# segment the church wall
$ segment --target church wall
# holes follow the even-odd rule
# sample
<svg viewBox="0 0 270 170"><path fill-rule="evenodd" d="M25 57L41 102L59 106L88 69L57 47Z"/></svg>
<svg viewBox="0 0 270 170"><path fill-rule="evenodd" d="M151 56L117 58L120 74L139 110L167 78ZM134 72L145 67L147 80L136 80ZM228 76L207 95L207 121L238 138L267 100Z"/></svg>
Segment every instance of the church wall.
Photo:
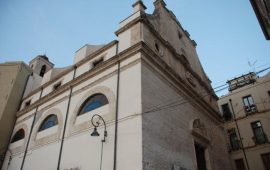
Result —
<svg viewBox="0 0 270 170"><path fill-rule="evenodd" d="M20 109L21 110L23 109L27 106L25 104L31 100L31 104L37 101L38 99L39 101L41 91L38 91L38 92L28 97L23 100L22 99L22 103Z"/></svg>
<svg viewBox="0 0 270 170"><path fill-rule="evenodd" d="M60 144L59 142L55 143L57 142L53 143L51 143L47 144L35 149L31 150L29 150L25 161L24 168L26 170L37 170L37 169L41 170L56 169L57 165L59 148L60 148Z"/></svg>
<svg viewBox="0 0 270 170"><path fill-rule="evenodd" d="M13 130L12 137L13 137L16 132L20 129L23 128L25 132L25 138L22 140L18 141L14 143L9 144L9 147L7 152L6 155L3 167L1 168L4 170L9 168L10 169L20 169L24 152L29 134L29 132L33 119L33 117L27 117L29 118L24 118L26 119L22 121L18 119L16 120L16 124ZM8 167L8 163L9 161L10 165ZM31 111L32 114L35 111ZM12 139L13 138L9 139L12 140ZM10 158L11 155L11 160Z"/></svg>
<svg viewBox="0 0 270 170"><path fill-rule="evenodd" d="M32 76L29 76L26 88L24 93L23 98L27 96L30 92L34 90L40 86L42 80L42 76L41 78L38 74L34 73L33 74Z"/></svg>
<svg viewBox="0 0 270 170"><path fill-rule="evenodd" d="M155 7L159 9L154 13L155 19L152 20L157 20L157 23L155 24L154 25L157 30L162 37L172 45L175 50L179 53L181 52L181 49L184 49L187 58L191 66L196 72L204 81L208 83L208 81L201 65L198 56L196 52L196 45L193 40L191 40L189 33L181 27L180 27L176 17L169 10L164 8L165 7ZM166 27L162 27L161 25L166 25Z"/></svg>
<svg viewBox="0 0 270 170"><path fill-rule="evenodd" d="M194 145L195 142L202 144L206 148L205 153L208 169L230 169L230 164L228 159L228 155L223 130L220 126L220 124L214 120L202 109L195 103L192 103L192 99L185 97L184 92L179 92L159 74L155 73L150 67L143 63L142 68L142 92L143 114L142 118L143 136L143 166L145 170L158 170L169 169L174 165L178 167L186 168L188 170L195 170L197 167ZM205 138L208 140L192 135L192 123L195 119L199 119L204 124L207 134Z"/></svg>
<svg viewBox="0 0 270 170"><path fill-rule="evenodd" d="M90 60L81 65L76 69L76 73L75 78L83 74L92 69L93 69L93 62L101 58L104 58L104 62L105 61L111 58L116 55L116 45L113 45L113 46L109 48L100 54L99 54L95 56ZM71 81L73 78L74 71L73 71L68 72L68 73L56 80L52 83L44 88L42 93L42 97L47 95L54 91L54 85L55 85L60 82L61 82L61 86ZM33 77L31 76L29 81L28 82L26 89L27 95L30 91L34 90L37 85L35 84L39 82L35 79L40 78L39 76L37 77ZM32 103L36 102L39 98L40 94L40 91L37 92L28 97L23 100L23 105L22 103L20 111L21 110L25 107L24 105L27 101L31 100L31 104ZM44 75L43 79L46 79L46 73L45 76ZM41 80L46 82L49 80ZM26 96L25 93L24 96Z"/></svg>
<svg viewBox="0 0 270 170"><path fill-rule="evenodd" d="M205 88L200 83L185 67L184 65L177 56L175 56L168 47L166 47L162 41L154 35L148 26L144 24L143 27L143 41L154 51L156 55L155 57L158 57L163 61L170 67L171 67L174 72L178 74L185 84L195 91L204 98L205 101L212 106L212 108L218 111L218 106L215 99L210 95L207 95L208 93ZM156 50L155 44L159 45L159 51ZM208 81L204 81L205 84L210 87L210 85ZM194 69L193 66L192 69Z"/></svg>
<svg viewBox="0 0 270 170"><path fill-rule="evenodd" d="M54 91L54 87L57 83L61 82L61 86L67 83L68 82L70 82L73 78L73 71L70 71L69 73L60 78L56 80L51 84L43 89L42 96L42 97L45 96Z"/></svg>
<svg viewBox="0 0 270 170"><path fill-rule="evenodd" d="M97 128L101 137L91 137L90 134L94 129L90 122L93 114L100 114L105 120L107 124L108 136L103 146L103 161L102 165L103 169L112 169L113 164L114 144L114 130L117 78L117 65L99 73L74 87L71 99L66 132L63 148L62 159L60 169L68 169L72 168L87 169L99 169L101 152L101 140L103 136L103 126ZM140 60L140 55L138 54L121 62L119 102L118 148L117 169L121 170L125 170L131 167L138 169L142 169L141 120L141 116L138 115L141 111ZM64 122L67 110L69 90L52 99L39 106L37 114L36 121L31 137L27 155L25 160L24 169L31 170L42 169L56 169L57 165L60 148L60 138L62 137ZM77 116L80 106L88 97L97 92L105 94L109 101L109 104L80 116ZM26 136L23 141L27 141L35 110L35 109L18 117L15 129L18 129L22 124L26 126ZM38 133L38 128L45 118L51 114L56 114L58 118L58 125ZM9 167L15 170L20 168L26 144L21 143L25 147L20 150L20 153L13 155ZM3 169L7 166L8 157L6 157L6 164Z"/></svg>
<svg viewBox="0 0 270 170"><path fill-rule="evenodd" d="M127 30L126 31L119 34L118 37L120 39L119 44L119 52L121 52L125 50L126 49L131 46L131 32L133 32L129 29Z"/></svg>
<svg viewBox="0 0 270 170"><path fill-rule="evenodd" d="M104 80L99 80L97 84L93 84L90 78L85 84L89 84L90 86L79 93L73 96L71 106L67 130L68 128L68 135L65 144L65 148L63 152L63 158L62 167L65 168L79 167L83 169L98 169L99 167L101 150L101 140L103 130L103 126L97 129L101 134L100 138L91 137L90 134L94 128L88 123L86 127L78 127L78 116L73 126L72 123L73 118L72 114L76 114L78 103L81 103L85 97L96 91L103 91L111 95L113 106L109 106L109 110L97 110L97 112L93 111L91 115L85 117L90 121L92 115L96 113L104 117L104 118L107 123L108 136L104 144L103 157L103 163L102 165L103 169L112 169L113 163L114 133L114 123L116 92L116 72L112 76ZM139 99L140 95L139 82L140 78L138 72L140 68L138 64L134 64L121 71L120 82L119 111L118 149L117 169L127 169L130 167L141 167L141 158L140 153L141 149L140 125L141 121L140 117L132 117L133 114L139 112L141 103ZM133 59L122 62L121 67L131 63ZM81 89L82 84L73 89ZM102 111L108 111L108 113L102 113ZM110 71L114 71L116 67ZM134 149L130 149L131 145ZM98 76L94 78L98 78ZM88 159L81 159L86 158Z"/></svg>

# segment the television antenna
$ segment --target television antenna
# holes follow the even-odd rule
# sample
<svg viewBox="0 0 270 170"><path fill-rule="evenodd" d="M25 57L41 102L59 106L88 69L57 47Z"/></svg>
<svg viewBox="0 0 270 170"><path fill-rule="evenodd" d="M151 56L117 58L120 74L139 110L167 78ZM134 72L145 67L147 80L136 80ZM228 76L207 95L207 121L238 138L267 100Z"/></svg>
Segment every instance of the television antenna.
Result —
<svg viewBox="0 0 270 170"><path fill-rule="evenodd" d="M255 66L257 62L257 60L253 61L255 62L250 62L248 59L248 64L250 68L251 73L252 72L256 72L255 69L256 67Z"/></svg>

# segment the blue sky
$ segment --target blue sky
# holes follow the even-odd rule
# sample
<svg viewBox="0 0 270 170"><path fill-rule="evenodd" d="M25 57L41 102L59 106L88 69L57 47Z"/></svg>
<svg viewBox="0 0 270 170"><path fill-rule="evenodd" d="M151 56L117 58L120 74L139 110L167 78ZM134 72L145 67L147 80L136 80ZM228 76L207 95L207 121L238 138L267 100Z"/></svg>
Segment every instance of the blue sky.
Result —
<svg viewBox="0 0 270 170"><path fill-rule="evenodd" d="M23 61L27 63L38 54L46 54L55 65L57 67L64 67L72 64L74 53L85 44L103 44L118 38L113 34L118 28L118 23L132 13L132 5L136 0L108 0L104 1L96 0L48 0L44 1L38 0L0 0L0 62L13 61ZM184 0L165 0L169 9L172 10L184 28L189 31L191 38L198 42L197 51L205 71L212 81L214 87L223 84L229 79L252 70L248 63L255 63L254 67L257 71L263 68L270 66L270 41L266 41L264 37L249 0ZM144 0L145 5L148 7L147 13L152 13L153 9L153 0Z"/></svg>

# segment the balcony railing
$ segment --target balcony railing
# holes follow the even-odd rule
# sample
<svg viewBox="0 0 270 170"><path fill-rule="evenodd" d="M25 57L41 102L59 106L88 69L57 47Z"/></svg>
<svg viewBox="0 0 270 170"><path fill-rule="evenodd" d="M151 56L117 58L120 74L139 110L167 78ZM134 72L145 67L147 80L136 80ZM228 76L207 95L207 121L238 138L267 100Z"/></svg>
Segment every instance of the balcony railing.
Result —
<svg viewBox="0 0 270 170"><path fill-rule="evenodd" d="M252 138L255 144L259 145L262 144L268 143L268 139L266 135L267 134L260 134L262 135L257 135L253 137Z"/></svg>
<svg viewBox="0 0 270 170"><path fill-rule="evenodd" d="M235 151L241 149L241 145L239 140L233 140L235 141L231 141L230 144L230 151Z"/></svg>
<svg viewBox="0 0 270 170"><path fill-rule="evenodd" d="M244 106L244 109L247 114L249 114L257 112L257 108L255 104L253 104L249 106Z"/></svg>
<svg viewBox="0 0 270 170"><path fill-rule="evenodd" d="M232 114L230 110L225 110L227 111L223 111L223 117L224 121L229 121L233 119Z"/></svg>

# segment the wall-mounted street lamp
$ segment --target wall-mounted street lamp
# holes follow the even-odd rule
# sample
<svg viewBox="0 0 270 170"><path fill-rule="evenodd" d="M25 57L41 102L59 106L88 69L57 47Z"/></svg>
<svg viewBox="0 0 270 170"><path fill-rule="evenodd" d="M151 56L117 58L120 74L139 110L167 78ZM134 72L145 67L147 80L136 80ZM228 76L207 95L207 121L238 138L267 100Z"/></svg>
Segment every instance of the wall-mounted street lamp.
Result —
<svg viewBox="0 0 270 170"><path fill-rule="evenodd" d="M103 137L102 142L105 142L106 141L107 133L106 124L104 120L100 115L96 114L92 116L91 121L92 125L94 126L94 130L91 134L91 136L100 136L100 135L97 130L97 126L98 128L100 124L100 121L102 121L104 125L105 129L104 127L104 139Z"/></svg>
<svg viewBox="0 0 270 170"><path fill-rule="evenodd" d="M102 169L102 165L103 151L103 143L105 143L107 135L106 123L102 117L100 115L96 114L92 116L91 121L91 122L94 127L94 129L92 133L91 132L91 136L97 137L95 136L100 136L100 135L97 130L97 126L98 128L100 124L100 121L102 121L104 125L104 138L100 141L102 142L101 149L101 155L100 166L100 170Z"/></svg>

